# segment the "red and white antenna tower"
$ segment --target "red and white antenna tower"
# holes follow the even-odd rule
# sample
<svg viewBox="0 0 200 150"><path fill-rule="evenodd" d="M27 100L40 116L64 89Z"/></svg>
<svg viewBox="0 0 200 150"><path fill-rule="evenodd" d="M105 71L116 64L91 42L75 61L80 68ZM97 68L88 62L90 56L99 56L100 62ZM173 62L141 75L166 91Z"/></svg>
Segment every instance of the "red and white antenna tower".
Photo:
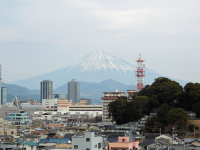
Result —
<svg viewBox="0 0 200 150"><path fill-rule="evenodd" d="M141 59L141 53L140 56L138 59L139 60L136 60L138 64L137 67L136 75L137 79L137 91L140 91L143 87L144 86L143 81L145 75L144 72L145 74L144 67L144 63L143 65L144 60Z"/></svg>

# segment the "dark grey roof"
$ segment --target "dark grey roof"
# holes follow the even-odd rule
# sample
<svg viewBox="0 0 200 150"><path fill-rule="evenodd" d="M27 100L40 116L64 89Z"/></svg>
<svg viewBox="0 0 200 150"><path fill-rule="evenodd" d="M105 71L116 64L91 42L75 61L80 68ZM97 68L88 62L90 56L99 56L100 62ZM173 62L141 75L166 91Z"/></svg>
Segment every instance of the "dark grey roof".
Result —
<svg viewBox="0 0 200 150"><path fill-rule="evenodd" d="M148 146L155 143L154 139L145 139L143 142L139 143L139 146Z"/></svg>
<svg viewBox="0 0 200 150"><path fill-rule="evenodd" d="M114 142L118 141L118 137L121 136L125 136L125 134L121 134L123 133L119 134L110 134L107 136L107 140L110 142Z"/></svg>
<svg viewBox="0 0 200 150"><path fill-rule="evenodd" d="M72 136L76 135L72 133L68 133L64 135L64 138L67 138L71 140L72 138Z"/></svg>
<svg viewBox="0 0 200 150"><path fill-rule="evenodd" d="M160 149L156 148L149 148L149 150L169 150L167 146L166 148L158 148Z"/></svg>
<svg viewBox="0 0 200 150"><path fill-rule="evenodd" d="M38 138L38 136L33 134L29 134L25 135L25 138Z"/></svg>
<svg viewBox="0 0 200 150"><path fill-rule="evenodd" d="M158 133L146 133L145 135L145 139L154 139L159 136L161 135Z"/></svg>

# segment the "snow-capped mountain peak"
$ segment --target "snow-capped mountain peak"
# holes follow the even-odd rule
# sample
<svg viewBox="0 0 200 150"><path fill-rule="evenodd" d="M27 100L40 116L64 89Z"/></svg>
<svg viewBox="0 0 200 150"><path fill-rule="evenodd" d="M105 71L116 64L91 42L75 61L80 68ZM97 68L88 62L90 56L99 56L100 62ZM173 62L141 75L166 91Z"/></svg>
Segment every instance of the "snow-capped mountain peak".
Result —
<svg viewBox="0 0 200 150"><path fill-rule="evenodd" d="M95 70L93 71L105 70L109 70L126 71L130 71L134 69L132 65L127 62L116 56L114 56L105 52L101 50L98 50L93 52L82 59L77 63L73 66L72 67L78 66L81 67L81 70L86 71L90 71Z"/></svg>

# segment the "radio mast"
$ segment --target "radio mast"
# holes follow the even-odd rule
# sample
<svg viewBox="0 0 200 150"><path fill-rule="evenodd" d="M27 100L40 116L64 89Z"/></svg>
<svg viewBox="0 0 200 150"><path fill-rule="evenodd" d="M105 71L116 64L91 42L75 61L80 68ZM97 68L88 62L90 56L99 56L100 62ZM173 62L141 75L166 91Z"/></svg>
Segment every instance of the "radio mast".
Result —
<svg viewBox="0 0 200 150"><path fill-rule="evenodd" d="M144 86L143 81L145 74L144 68L144 64L143 64L144 62L145 61L141 59L141 53L140 56L138 59L137 61L136 59L137 65L137 69L136 73L137 81L137 91L140 91L143 87Z"/></svg>

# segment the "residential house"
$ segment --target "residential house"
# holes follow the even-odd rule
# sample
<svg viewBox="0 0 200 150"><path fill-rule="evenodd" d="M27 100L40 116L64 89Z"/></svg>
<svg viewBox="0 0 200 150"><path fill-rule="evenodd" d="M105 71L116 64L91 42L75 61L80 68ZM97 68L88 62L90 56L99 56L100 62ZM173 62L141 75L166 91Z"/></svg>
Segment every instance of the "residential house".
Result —
<svg viewBox="0 0 200 150"><path fill-rule="evenodd" d="M73 136L72 139L72 150L103 150L103 137L100 135L95 135L95 132L84 132L86 133L82 136Z"/></svg>
<svg viewBox="0 0 200 150"><path fill-rule="evenodd" d="M134 150L138 149L139 142L137 141L131 141L130 142L129 137L125 136L123 137L118 137L118 141L113 143L109 143L108 148L108 150Z"/></svg>

